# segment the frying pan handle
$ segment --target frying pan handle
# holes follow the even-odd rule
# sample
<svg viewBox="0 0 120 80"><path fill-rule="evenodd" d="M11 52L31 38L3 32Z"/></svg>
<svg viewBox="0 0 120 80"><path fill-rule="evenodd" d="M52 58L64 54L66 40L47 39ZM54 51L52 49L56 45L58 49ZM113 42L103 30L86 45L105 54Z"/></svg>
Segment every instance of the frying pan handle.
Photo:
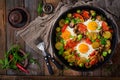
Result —
<svg viewBox="0 0 120 80"><path fill-rule="evenodd" d="M51 66L47 56L44 57L44 58L49 72L51 76L53 74L54 74L53 70Z"/></svg>
<svg viewBox="0 0 120 80"><path fill-rule="evenodd" d="M50 56L52 55L48 54L48 56L51 60L56 66L57 68L62 70L63 69L63 65L62 65L54 58Z"/></svg>

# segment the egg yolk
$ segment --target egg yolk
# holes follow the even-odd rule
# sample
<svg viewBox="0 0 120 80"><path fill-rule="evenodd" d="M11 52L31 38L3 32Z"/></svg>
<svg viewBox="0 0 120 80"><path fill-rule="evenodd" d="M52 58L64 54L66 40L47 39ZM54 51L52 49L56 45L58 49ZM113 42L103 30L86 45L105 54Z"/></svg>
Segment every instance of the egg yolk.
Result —
<svg viewBox="0 0 120 80"><path fill-rule="evenodd" d="M71 33L67 30L66 30L62 33L61 37L65 40L69 39L71 35Z"/></svg>
<svg viewBox="0 0 120 80"><path fill-rule="evenodd" d="M79 50L81 53L85 53L88 52L89 48L86 44L80 44L79 46Z"/></svg>
<svg viewBox="0 0 120 80"><path fill-rule="evenodd" d="M98 26L98 24L94 21L90 22L88 24L88 29L92 31L96 30Z"/></svg>

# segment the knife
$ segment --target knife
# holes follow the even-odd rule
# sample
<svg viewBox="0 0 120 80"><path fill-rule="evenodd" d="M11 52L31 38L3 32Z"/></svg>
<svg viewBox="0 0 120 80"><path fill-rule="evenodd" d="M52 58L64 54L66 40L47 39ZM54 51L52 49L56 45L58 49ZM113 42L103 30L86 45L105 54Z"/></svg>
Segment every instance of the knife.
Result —
<svg viewBox="0 0 120 80"><path fill-rule="evenodd" d="M53 70L48 59L48 57L45 51L44 46L44 42L42 42L38 44L37 47L39 49L42 51L42 54L44 57L48 70L51 75L54 74Z"/></svg>

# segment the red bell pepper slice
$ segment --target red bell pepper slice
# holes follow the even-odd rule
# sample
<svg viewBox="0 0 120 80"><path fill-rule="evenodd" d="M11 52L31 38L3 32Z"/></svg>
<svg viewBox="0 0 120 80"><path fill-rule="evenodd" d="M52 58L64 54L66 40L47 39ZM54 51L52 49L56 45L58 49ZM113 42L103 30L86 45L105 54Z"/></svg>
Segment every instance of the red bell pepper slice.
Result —
<svg viewBox="0 0 120 80"><path fill-rule="evenodd" d="M81 23L79 23L78 26L78 32L79 30L82 34L83 33L87 31L87 26Z"/></svg>
<svg viewBox="0 0 120 80"><path fill-rule="evenodd" d="M61 32L64 32L68 25L69 24L66 24L62 27Z"/></svg>
<svg viewBox="0 0 120 80"><path fill-rule="evenodd" d="M84 10L82 12L82 16L86 19L90 18L89 12Z"/></svg>
<svg viewBox="0 0 120 80"><path fill-rule="evenodd" d="M102 23L102 27L103 31L105 31L109 30L108 24L104 21Z"/></svg>
<svg viewBox="0 0 120 80"><path fill-rule="evenodd" d="M74 18L78 18L77 17L81 19L82 20L84 20L82 16L78 13L74 13L73 16Z"/></svg>
<svg viewBox="0 0 120 80"><path fill-rule="evenodd" d="M91 57L95 55L95 51L93 51L89 56Z"/></svg>
<svg viewBox="0 0 120 80"><path fill-rule="evenodd" d="M91 40L88 38L86 38L86 43L91 44L92 44Z"/></svg>
<svg viewBox="0 0 120 80"><path fill-rule="evenodd" d="M64 48L66 49L69 48L73 49L77 44L79 42L72 41L74 40L71 40L67 41L67 42Z"/></svg>
<svg viewBox="0 0 120 80"><path fill-rule="evenodd" d="M97 59L93 59L90 61L90 65L93 65L97 63L99 61Z"/></svg>

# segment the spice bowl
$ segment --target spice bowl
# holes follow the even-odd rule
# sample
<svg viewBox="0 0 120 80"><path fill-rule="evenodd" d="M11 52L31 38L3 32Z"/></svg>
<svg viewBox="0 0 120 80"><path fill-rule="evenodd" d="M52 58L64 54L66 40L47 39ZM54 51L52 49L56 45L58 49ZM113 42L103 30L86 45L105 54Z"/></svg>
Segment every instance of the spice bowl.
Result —
<svg viewBox="0 0 120 80"><path fill-rule="evenodd" d="M17 7L13 9L9 12L8 17L8 21L13 28L21 28L27 26L30 20L30 16L28 12L25 8L19 7Z"/></svg>

